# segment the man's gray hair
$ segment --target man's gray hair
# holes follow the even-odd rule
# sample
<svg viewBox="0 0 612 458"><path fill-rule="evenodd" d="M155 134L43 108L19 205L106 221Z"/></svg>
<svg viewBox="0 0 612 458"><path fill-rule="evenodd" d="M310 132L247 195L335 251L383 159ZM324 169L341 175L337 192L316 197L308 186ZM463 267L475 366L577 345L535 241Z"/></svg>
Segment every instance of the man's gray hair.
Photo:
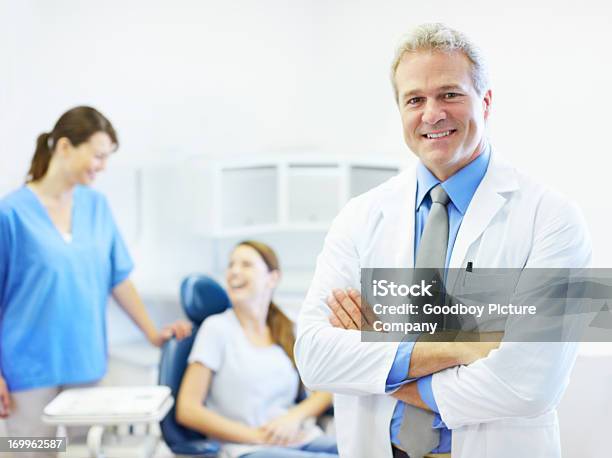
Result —
<svg viewBox="0 0 612 458"><path fill-rule="evenodd" d="M399 100L395 80L396 71L402 57L405 53L426 50L447 52L462 51L472 63L472 82L477 93L481 96L489 87L489 79L485 61L482 53L479 48L462 33L441 23L426 23L418 26L405 36L396 50L391 70L391 78L396 100Z"/></svg>

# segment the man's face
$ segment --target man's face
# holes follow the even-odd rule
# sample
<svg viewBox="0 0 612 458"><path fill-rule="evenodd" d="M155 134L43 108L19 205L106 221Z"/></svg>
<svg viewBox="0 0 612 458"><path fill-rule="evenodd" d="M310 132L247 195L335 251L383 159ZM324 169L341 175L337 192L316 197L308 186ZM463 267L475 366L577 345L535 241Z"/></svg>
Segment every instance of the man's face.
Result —
<svg viewBox="0 0 612 458"><path fill-rule="evenodd" d="M479 155L484 144L485 121L488 116L491 100L491 90L479 97L473 85L471 76L472 64L463 52L418 51L404 53L396 70L395 79L405 141L409 147L438 179L444 181Z"/></svg>

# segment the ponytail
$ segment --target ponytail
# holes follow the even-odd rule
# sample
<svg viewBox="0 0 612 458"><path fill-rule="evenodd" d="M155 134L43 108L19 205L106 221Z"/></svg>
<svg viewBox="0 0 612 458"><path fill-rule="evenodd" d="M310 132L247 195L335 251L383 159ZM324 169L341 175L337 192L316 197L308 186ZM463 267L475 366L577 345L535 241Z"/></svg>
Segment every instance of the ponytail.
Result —
<svg viewBox="0 0 612 458"><path fill-rule="evenodd" d="M294 349L295 339L293 328L293 324L289 318L272 302L270 302L267 318L267 325L269 326L272 340L283 349L295 367Z"/></svg>
<svg viewBox="0 0 612 458"><path fill-rule="evenodd" d="M46 173L48 169L52 154L52 137L50 133L42 133L37 139L35 152L31 162L30 168L25 182L33 182L42 178Z"/></svg>

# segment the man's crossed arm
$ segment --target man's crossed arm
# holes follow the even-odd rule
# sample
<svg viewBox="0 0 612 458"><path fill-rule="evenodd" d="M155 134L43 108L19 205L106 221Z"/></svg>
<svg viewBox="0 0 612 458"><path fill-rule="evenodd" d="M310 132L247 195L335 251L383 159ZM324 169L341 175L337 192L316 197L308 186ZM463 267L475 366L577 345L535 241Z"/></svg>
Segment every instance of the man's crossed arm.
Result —
<svg viewBox="0 0 612 458"><path fill-rule="evenodd" d="M447 337L440 338L436 341L419 338L415 344L412 351L406 379L420 378L454 366L466 365L487 356L491 350L498 348L503 333L498 332L494 333L487 333L487 342L473 341L474 336L465 333L458 340L444 341ZM376 318L371 308L362 303L361 295L356 289L343 290L335 289L326 301L332 313L329 320L333 327L344 329L360 330L363 324L372 325ZM390 395L397 399L420 408L430 410L421 397L416 382L411 382L403 385Z"/></svg>

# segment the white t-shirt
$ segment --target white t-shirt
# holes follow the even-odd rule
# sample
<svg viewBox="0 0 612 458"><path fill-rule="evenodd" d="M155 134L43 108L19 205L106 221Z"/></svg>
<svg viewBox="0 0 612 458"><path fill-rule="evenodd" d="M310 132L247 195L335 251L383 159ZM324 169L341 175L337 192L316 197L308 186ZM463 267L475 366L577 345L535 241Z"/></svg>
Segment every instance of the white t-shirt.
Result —
<svg viewBox="0 0 612 458"><path fill-rule="evenodd" d="M230 419L241 422L253 427L258 427L281 415L294 406L299 387L299 376L289 357L279 345L257 347L248 340L233 310L229 309L222 313L208 317L202 324L198 332L188 359L188 363L199 362L214 371L205 406L213 411ZM265 447L252 445L224 443L221 451L228 456L239 456ZM309 431L308 441L319 435L321 431L317 428Z"/></svg>

